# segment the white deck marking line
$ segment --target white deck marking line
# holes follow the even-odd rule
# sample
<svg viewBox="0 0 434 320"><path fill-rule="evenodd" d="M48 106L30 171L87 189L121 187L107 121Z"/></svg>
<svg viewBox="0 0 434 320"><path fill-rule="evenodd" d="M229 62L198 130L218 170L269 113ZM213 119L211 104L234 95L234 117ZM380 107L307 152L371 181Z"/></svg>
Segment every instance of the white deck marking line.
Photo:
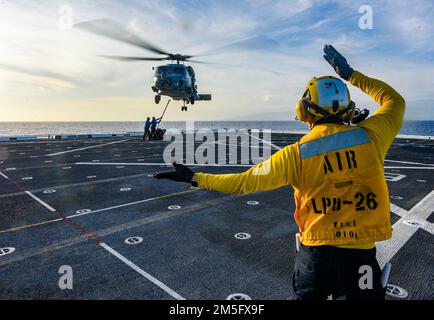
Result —
<svg viewBox="0 0 434 320"><path fill-rule="evenodd" d="M409 167L401 166L403 167L397 166L384 166L384 169L404 169L421 170L434 170L434 167Z"/></svg>
<svg viewBox="0 0 434 320"><path fill-rule="evenodd" d="M140 268L135 264L116 251L106 244L104 243L100 243L100 246L120 260L135 271L144 277L148 280L156 285L167 293L174 298L178 300L187 300L184 298L176 292L160 281L151 275Z"/></svg>
<svg viewBox="0 0 434 320"><path fill-rule="evenodd" d="M94 232L94 236L100 239L120 232L124 232L132 229L161 221L165 221L169 219L193 213L198 213L202 209L208 207L211 205L218 205L226 203L228 198L229 199L233 198L233 196L225 196L215 200L211 200L207 205L201 204L195 204L188 207L184 207L182 210L172 211L165 211L160 214L121 224L110 227ZM39 247L27 250L5 260L0 260L0 267L19 261L40 255L56 251L72 245L88 241L90 240L87 236L81 235L61 241L55 241L46 246L41 248Z"/></svg>
<svg viewBox="0 0 434 320"><path fill-rule="evenodd" d="M227 146L233 146L240 147L240 145L238 144L225 143L217 142L211 142L209 143L205 142L201 144L215 144ZM257 146L249 146L250 148L261 149L261 147Z"/></svg>
<svg viewBox="0 0 434 320"><path fill-rule="evenodd" d="M92 211L72 215L67 217L68 218L72 218L79 217L87 215L94 213L102 212L125 207L148 202L156 200L160 200L160 199L169 197L170 196L174 196L192 192L199 190L200 189L195 189L197 190L189 190L182 192L165 195L136 201L119 205L109 207L95 210L90 210Z"/></svg>
<svg viewBox="0 0 434 320"><path fill-rule="evenodd" d="M141 174L138 174L118 177L116 178L110 178L106 179L94 180L83 182L71 184L62 185L54 186L50 186L42 188L29 190L31 192L36 193L44 191L50 189L55 189L55 190L71 188L78 187L86 186L90 185L97 184L112 182L128 179L132 179L146 176L150 173L145 173ZM13 192L15 193L0 194L0 199L2 198L13 197L15 196L24 194L26 192Z"/></svg>
<svg viewBox="0 0 434 320"><path fill-rule="evenodd" d="M116 166L172 166L172 164L168 163L118 163L106 162L102 163L84 162L77 162L79 163L75 163L75 165L92 165L99 166L97 165ZM194 167L251 167L254 165L246 164L185 164L183 165Z"/></svg>
<svg viewBox="0 0 434 320"><path fill-rule="evenodd" d="M377 243L377 249L378 251L377 258L382 268L385 264L385 263L391 260L396 254L416 232L418 228L407 225L403 223L403 220L416 220L425 222L432 212L434 205L434 190L433 190L415 206L410 210L408 214L397 221L393 226L394 231L391 239Z"/></svg>
<svg viewBox="0 0 434 320"><path fill-rule="evenodd" d="M92 146L75 149L73 149L66 151L49 154L44 155L46 156L50 156L48 157L55 156L70 153L80 151L94 148L98 148L109 145L121 143L129 140L127 139L125 140L117 141L103 144L95 145Z"/></svg>
<svg viewBox="0 0 434 320"><path fill-rule="evenodd" d="M25 191L26 195L27 194L39 203L52 212L56 212L56 210L46 203L32 193L28 191Z"/></svg>
<svg viewBox="0 0 434 320"><path fill-rule="evenodd" d="M100 209L96 210L92 210L88 212L79 213L65 217L66 219L70 219L83 216L101 212L108 211L116 209L134 205L167 198L179 195L191 193L201 189L195 189L193 190L189 190L168 194L163 195L128 203L126 203L110 207ZM58 219L48 220L36 223L13 228L6 230L0 230L0 233L10 232L25 229L32 227L38 226L43 224L44 225L56 222L63 221L63 217ZM36 196L32 196L35 200L39 202ZM42 201L40 203L45 206ZM31 192L27 194L31 195Z"/></svg>
<svg viewBox="0 0 434 320"><path fill-rule="evenodd" d="M391 212L401 217L403 217L407 215L408 213L408 211L392 203L390 203L390 206Z"/></svg>
<svg viewBox="0 0 434 320"><path fill-rule="evenodd" d="M74 165L92 165L121 166L171 166L171 163L127 163L105 162L98 163L90 162L78 162ZM183 165L194 167L251 167L255 165L250 164L185 164ZM389 166L385 166L384 169L401 169L424 170L434 170L434 167L409 167Z"/></svg>
<svg viewBox="0 0 434 320"><path fill-rule="evenodd" d="M247 133L243 132L241 133L243 133L249 136L250 136L250 137L263 142L263 143L268 145L276 149L277 150L281 150L282 148L270 142L263 139L259 138Z"/></svg>
<svg viewBox="0 0 434 320"><path fill-rule="evenodd" d="M410 162L404 161L388 160L386 158L385 162L390 162L406 164L418 165L427 166L434 166L434 164L421 163L417 162Z"/></svg>
<svg viewBox="0 0 434 320"><path fill-rule="evenodd" d="M9 177L3 173L1 171L0 174L3 178L8 179L9 179Z"/></svg>
<svg viewBox="0 0 434 320"><path fill-rule="evenodd" d="M433 235L434 235L434 224L427 221L423 222L426 223L421 228L430 233Z"/></svg>
<svg viewBox="0 0 434 320"><path fill-rule="evenodd" d="M174 298L178 300L185 300L185 299L166 285L148 273L143 270L126 258L119 253L103 242L98 244L107 251L123 262L132 269L140 274L148 280L153 283L159 287ZM26 195L27 194L39 203L48 209L52 212L56 212L56 210L36 196L30 192L26 191Z"/></svg>

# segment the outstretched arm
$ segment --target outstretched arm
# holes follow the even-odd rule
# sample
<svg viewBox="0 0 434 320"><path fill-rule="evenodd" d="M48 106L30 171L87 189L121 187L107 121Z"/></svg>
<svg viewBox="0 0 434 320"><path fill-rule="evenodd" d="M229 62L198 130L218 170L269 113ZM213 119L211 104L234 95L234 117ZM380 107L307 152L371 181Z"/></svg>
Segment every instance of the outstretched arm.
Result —
<svg viewBox="0 0 434 320"><path fill-rule="evenodd" d="M197 186L204 189L218 191L233 194L244 194L275 189L287 185L292 185L296 186L298 183L298 165L296 153L297 145L290 145L277 152L267 160L256 165L243 173L235 174L216 174L196 173L192 175L190 170L184 166L179 167L179 174L169 173L157 174L155 178L166 178L177 181L191 182L193 180L197 181ZM181 180L174 177L187 177L187 179ZM187 175L181 174L181 171L187 172Z"/></svg>

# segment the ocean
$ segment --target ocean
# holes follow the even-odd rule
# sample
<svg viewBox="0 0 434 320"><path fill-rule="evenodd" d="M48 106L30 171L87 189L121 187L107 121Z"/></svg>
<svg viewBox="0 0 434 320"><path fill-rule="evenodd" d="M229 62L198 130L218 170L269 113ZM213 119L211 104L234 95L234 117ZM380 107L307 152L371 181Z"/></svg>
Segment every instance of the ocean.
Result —
<svg viewBox="0 0 434 320"><path fill-rule="evenodd" d="M139 132L143 131L143 122L132 122L0 122L0 137L8 137L28 135L43 137L53 134L84 134L134 132ZM307 126L301 122L293 121L217 121L213 122L209 121L195 121L194 125L196 129L207 128L216 129L220 128L235 129L247 128L254 129L265 129L295 131L307 131ZM433 136L434 134L434 121L406 121L399 134ZM185 130L186 122L163 121L160 126L160 128Z"/></svg>

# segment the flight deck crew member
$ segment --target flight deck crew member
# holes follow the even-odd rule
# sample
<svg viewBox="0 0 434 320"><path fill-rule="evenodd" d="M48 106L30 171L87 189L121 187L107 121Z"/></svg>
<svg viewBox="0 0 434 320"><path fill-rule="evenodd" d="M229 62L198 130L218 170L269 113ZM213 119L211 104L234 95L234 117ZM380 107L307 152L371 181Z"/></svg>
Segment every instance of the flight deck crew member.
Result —
<svg viewBox="0 0 434 320"><path fill-rule="evenodd" d="M147 135L148 139L152 138L151 137L151 134L150 129L151 125L151 121L149 117L147 117L147 119L145 123L144 130L143 141L145 141Z"/></svg>
<svg viewBox="0 0 434 320"><path fill-rule="evenodd" d="M155 117L152 117L151 128L151 139L155 139L156 128L159 123L161 122L161 118L156 119Z"/></svg>
<svg viewBox="0 0 434 320"><path fill-rule="evenodd" d="M405 101L396 91L384 82L371 78L351 68L344 57L331 46L324 47L324 57L333 67L339 76L372 97L380 106L373 116L355 126L346 125L354 114L355 105L350 99L349 92L344 82L337 78L329 77L314 78L308 84L302 99L297 103L296 112L298 119L308 124L311 130L297 142L278 151L267 160L240 174L218 174L194 173L183 165L174 163L175 171L157 174L156 178L166 178L178 181L190 182L200 188L234 194L243 194L274 189L288 185L293 186L296 206L295 217L301 236L301 249L296 258L293 277L293 287L297 299L326 299L331 295L336 299L385 299L385 289L381 284L381 270L376 258L375 242L391 239L392 234L389 196L383 167L386 154L402 125L405 107ZM262 168L267 168L266 174L255 174ZM372 275L371 281L360 279L365 275Z"/></svg>

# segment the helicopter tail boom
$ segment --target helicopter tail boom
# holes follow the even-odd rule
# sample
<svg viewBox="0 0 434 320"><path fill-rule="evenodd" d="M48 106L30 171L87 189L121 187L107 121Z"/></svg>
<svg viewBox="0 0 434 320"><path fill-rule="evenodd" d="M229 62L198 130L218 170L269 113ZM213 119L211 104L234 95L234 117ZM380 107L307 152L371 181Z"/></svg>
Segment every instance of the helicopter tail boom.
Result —
<svg viewBox="0 0 434 320"><path fill-rule="evenodd" d="M198 95L199 97L198 101L211 101L212 99L212 98L211 94L200 94Z"/></svg>

